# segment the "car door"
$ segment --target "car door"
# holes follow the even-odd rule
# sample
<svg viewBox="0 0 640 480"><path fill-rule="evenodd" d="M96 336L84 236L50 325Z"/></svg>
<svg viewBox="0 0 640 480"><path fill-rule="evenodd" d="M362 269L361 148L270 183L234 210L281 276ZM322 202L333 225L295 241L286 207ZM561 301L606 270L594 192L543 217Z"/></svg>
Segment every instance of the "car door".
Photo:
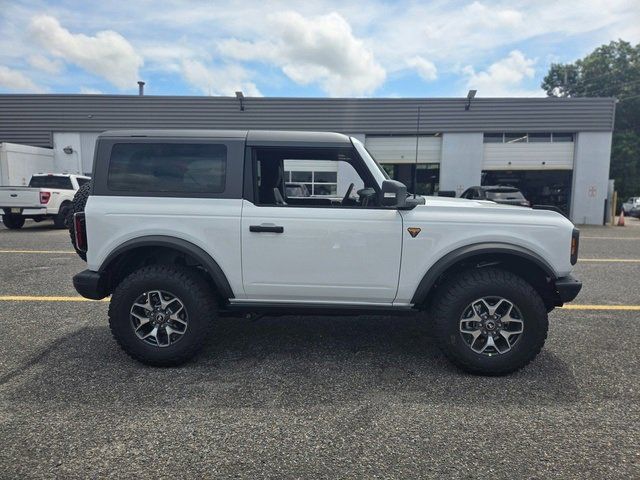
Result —
<svg viewBox="0 0 640 480"><path fill-rule="evenodd" d="M308 169L307 173L297 177L309 180L311 198L281 199L285 202L297 200L297 204L278 204L278 198L265 200L258 198L260 188L269 197L269 186L254 183L263 181L262 177L253 179L256 196L244 200L242 212L242 266L244 290L247 299L260 301L367 304L391 304L397 292L402 243L402 218L397 210L353 205L356 200L350 199L343 206L339 198L345 194L349 185L341 184L338 174L335 183L315 180L334 180L326 171L332 158L345 158L350 155L349 161L358 161L358 157L354 150L338 154L331 149L313 149L313 154L295 148L292 152L282 151L280 156L287 159L289 170L281 167L281 175L289 178L277 178L277 185L292 178L297 156L302 167ZM259 166L259 150L253 154L258 156L253 175L266 177L264 167ZM371 184L371 177L361 180L365 187ZM321 168L323 175L317 175L313 168ZM350 184L353 177L353 170L348 178ZM363 172L361 164L357 169Z"/></svg>

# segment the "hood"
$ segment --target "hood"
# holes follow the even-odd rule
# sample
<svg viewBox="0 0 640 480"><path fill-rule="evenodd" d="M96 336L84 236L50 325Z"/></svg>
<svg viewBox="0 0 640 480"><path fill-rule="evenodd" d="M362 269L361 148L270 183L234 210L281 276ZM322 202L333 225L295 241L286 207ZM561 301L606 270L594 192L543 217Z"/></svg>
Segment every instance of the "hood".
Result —
<svg viewBox="0 0 640 480"><path fill-rule="evenodd" d="M426 196L425 199L425 206L448 207L446 206L457 207L486 208L489 207L496 208L519 209L526 209L526 207L502 204L487 200L474 200L459 198L446 197Z"/></svg>

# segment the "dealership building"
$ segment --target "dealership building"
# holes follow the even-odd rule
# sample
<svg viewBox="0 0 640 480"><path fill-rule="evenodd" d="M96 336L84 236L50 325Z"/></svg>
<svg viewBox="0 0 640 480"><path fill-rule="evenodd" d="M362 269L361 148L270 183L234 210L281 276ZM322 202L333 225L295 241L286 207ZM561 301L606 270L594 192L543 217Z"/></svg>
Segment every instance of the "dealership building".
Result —
<svg viewBox="0 0 640 480"><path fill-rule="evenodd" d="M602 224L606 208L615 100L611 98L444 98L384 99L271 98L99 95L0 95L0 143L5 142L52 149L55 168L60 171L91 173L95 141L100 132L113 129L259 129L336 131L359 138L390 175L421 194L435 194L439 191L455 191L458 196L469 187L480 185L510 185L518 187L533 204L557 205L578 224ZM334 162L311 161L285 173L288 182L305 184L312 195L343 194L346 185Z"/></svg>

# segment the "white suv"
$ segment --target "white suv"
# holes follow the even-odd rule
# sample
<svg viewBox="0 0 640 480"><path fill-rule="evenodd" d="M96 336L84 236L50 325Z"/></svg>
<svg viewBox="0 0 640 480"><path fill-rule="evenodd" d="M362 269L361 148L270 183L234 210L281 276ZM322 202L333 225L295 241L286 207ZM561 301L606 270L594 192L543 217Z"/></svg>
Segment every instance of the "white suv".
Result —
<svg viewBox="0 0 640 480"><path fill-rule="evenodd" d="M501 205L485 201L407 195L406 186L391 179L357 139L334 133L259 131L175 131L115 131L102 134L97 141L93 183L78 193L72 230L75 246L88 262L88 269L74 276L75 289L86 298L100 299L110 295L109 321L114 337L129 355L149 365L175 365L192 358L205 342L217 316L264 314L401 314L426 310L445 354L459 366L474 373L504 374L525 366L544 345L548 327L547 312L576 297L582 285L570 275L578 255L578 231L564 216L551 211ZM315 165L334 166L339 178L350 180L342 192L334 174L313 175L309 197L287 197L286 183Z"/></svg>

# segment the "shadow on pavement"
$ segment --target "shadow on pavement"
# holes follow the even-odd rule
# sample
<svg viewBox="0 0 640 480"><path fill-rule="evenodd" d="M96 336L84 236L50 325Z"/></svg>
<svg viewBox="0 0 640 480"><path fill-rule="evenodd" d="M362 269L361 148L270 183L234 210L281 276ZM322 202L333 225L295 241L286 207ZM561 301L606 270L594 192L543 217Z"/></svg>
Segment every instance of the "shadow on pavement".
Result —
<svg viewBox="0 0 640 480"><path fill-rule="evenodd" d="M178 368L160 369L143 366L127 357L111 338L108 327L90 327L67 337L9 376L8 381L17 384L6 389L4 396L20 402L40 402L51 408L82 404L92 404L106 408L121 404L142 408L158 406L244 408L295 408L355 401L359 402L374 401L456 404L462 406L487 405L570 404L579 401L575 379L566 364L553 354L545 351L526 369L507 377L496 378L472 376L461 372L449 364L434 344L427 324L416 319L377 317L340 318L332 317L268 317L257 322L235 319L221 320L209 345L196 361Z"/></svg>

